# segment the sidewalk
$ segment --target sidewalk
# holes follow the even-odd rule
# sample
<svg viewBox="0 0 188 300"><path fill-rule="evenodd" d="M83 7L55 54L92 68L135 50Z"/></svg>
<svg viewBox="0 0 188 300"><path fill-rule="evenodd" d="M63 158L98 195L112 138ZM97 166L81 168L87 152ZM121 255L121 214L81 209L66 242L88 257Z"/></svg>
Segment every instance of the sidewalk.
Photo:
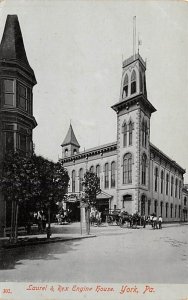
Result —
<svg viewBox="0 0 188 300"><path fill-rule="evenodd" d="M6 237L0 238L0 248L7 248L5 249L11 248L15 248L19 247L35 245L42 244L54 243L58 242L62 242L66 241L83 239L88 238L96 237L96 235L92 234L88 235L84 234L85 235L77 234L52 234L52 235L49 240L48 238L47 240L46 233L45 234L31 235L19 236L17 242L17 243L10 244L9 241L9 237Z"/></svg>

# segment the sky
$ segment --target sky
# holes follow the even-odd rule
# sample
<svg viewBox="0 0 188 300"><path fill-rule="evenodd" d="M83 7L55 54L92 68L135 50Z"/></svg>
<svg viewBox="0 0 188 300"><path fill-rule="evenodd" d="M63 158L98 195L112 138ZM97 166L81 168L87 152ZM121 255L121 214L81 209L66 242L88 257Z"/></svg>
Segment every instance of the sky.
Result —
<svg viewBox="0 0 188 300"><path fill-rule="evenodd" d="M122 71L122 58L126 59L133 54L133 16L136 16L136 28L142 42L140 53L143 59L147 61L147 68L146 75L148 99L158 111L151 115L151 142L188 171L188 74L188 2L180 1L97 1L24 0L6 0L0 2L0 39L3 33L7 14L18 14L28 60L35 73L37 84L33 89L34 101L34 115L38 124L33 133L36 153L55 161L61 158L61 146L71 122L81 150L116 141L116 114L110 107L119 100ZM186 173L184 182L188 182L188 177Z"/></svg>

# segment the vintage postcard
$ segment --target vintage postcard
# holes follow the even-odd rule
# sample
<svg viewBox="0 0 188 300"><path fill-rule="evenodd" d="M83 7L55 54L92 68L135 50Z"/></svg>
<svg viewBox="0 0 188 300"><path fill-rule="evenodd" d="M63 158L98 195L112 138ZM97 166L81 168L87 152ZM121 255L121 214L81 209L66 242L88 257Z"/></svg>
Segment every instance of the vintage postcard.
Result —
<svg viewBox="0 0 188 300"><path fill-rule="evenodd" d="M0 5L0 292L0 300L53 299L78 300L82 299L175 300L188 299L188 157L188 121L188 5L186 1L119 1L1 0Z"/></svg>

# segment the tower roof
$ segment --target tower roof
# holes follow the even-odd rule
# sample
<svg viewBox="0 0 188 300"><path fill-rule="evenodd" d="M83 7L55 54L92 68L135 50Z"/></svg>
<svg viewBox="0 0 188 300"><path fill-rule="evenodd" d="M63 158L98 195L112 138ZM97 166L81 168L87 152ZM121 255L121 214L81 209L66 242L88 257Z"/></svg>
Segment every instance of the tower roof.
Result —
<svg viewBox="0 0 188 300"><path fill-rule="evenodd" d="M24 44L20 27L19 22L17 15L8 15L7 18L3 35L0 46L0 60L2 60L11 63L11 62L15 62L24 67L25 67L34 78L36 81L34 73L32 69L29 64L25 50Z"/></svg>
<svg viewBox="0 0 188 300"><path fill-rule="evenodd" d="M71 144L75 146L80 147L80 146L76 138L71 124L70 125L70 126L66 136L62 144L61 145L61 146L65 146Z"/></svg>

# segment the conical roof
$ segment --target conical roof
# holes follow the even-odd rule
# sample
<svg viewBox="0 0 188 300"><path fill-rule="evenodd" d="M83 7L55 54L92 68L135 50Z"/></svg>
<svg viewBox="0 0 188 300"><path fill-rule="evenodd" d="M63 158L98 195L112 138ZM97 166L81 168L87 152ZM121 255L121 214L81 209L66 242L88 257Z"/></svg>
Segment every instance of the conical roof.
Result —
<svg viewBox="0 0 188 300"><path fill-rule="evenodd" d="M7 18L3 35L0 46L0 60L11 62L16 62L25 67L34 78L35 79L34 73L32 69L29 64L25 50L21 31L18 18L17 15L8 15Z"/></svg>
<svg viewBox="0 0 188 300"><path fill-rule="evenodd" d="M76 138L71 124L70 125L70 126L66 136L62 144L61 145L61 146L65 146L71 144L75 146L80 147L80 146Z"/></svg>

